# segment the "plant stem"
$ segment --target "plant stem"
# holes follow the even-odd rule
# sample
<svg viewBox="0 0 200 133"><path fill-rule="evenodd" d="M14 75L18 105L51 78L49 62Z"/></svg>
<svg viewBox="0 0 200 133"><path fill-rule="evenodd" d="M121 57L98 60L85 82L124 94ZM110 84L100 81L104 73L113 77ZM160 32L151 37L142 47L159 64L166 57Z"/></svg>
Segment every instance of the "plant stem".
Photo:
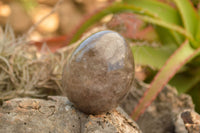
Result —
<svg viewBox="0 0 200 133"><path fill-rule="evenodd" d="M159 25L159 26L167 28L173 31L177 31L179 33L183 35L192 42L194 43L194 39L192 35L184 29L181 27L177 25L168 23L168 22L157 19L147 16L140 15L136 15L138 18L144 21L157 25Z"/></svg>
<svg viewBox="0 0 200 133"><path fill-rule="evenodd" d="M140 18L141 20L164 27L170 30L175 31L183 35L193 43L195 43L193 36L191 34L181 27L177 25L170 23L164 21L157 16L157 15L150 12L142 8L141 8L131 5L121 4L117 3L102 9L101 9L93 14L94 15L89 15L79 26L74 33L75 33L73 36L69 43L70 44L78 40L81 36L86 30L87 29L95 23L102 19L105 16L109 14L116 13L125 12L129 12L137 14L136 16Z"/></svg>
<svg viewBox="0 0 200 133"><path fill-rule="evenodd" d="M137 120L139 117L152 102L163 88L168 82L176 73L181 67L198 54L200 53L200 48L196 49L196 50L191 47L188 41L185 41L171 56L166 62L165 64L154 78L150 86L144 94L140 101L132 113L131 117L135 120Z"/></svg>
<svg viewBox="0 0 200 133"><path fill-rule="evenodd" d="M94 14L87 16L85 20L80 24L77 31L75 31L75 35L72 38L69 43L70 44L76 41L81 37L82 33L84 33L86 30L87 29L95 23L102 19L105 16L109 14L116 13L124 12L128 12L140 14L146 15L154 17L157 17L153 15L155 14L153 14L143 9L136 7L132 5L130 5L115 3L117 4L114 4L110 6L108 6L95 12Z"/></svg>

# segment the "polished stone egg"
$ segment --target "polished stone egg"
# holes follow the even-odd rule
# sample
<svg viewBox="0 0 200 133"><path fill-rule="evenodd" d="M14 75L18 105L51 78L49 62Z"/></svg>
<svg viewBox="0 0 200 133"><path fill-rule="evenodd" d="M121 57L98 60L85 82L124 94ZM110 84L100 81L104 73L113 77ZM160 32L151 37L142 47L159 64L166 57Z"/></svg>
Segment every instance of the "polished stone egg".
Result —
<svg viewBox="0 0 200 133"><path fill-rule="evenodd" d="M129 46L121 35L116 32L112 31L101 31L92 35L82 42L72 53L69 59L66 63L63 70L63 75L62 79L63 87L63 92L69 99L73 103L75 107L84 112L88 114L99 114L110 110L117 107L121 100L126 96L129 91L134 78L134 62L133 55Z"/></svg>

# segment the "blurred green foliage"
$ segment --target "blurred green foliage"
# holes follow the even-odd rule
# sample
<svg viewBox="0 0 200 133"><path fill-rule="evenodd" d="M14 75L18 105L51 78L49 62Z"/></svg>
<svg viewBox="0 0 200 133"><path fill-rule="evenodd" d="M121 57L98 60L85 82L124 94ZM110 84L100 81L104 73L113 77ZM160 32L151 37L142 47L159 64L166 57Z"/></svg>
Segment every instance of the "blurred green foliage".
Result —
<svg viewBox="0 0 200 133"><path fill-rule="evenodd" d="M161 2L157 0L124 0L120 3L115 3L101 10L94 15L88 18L82 25L78 30L72 39L71 43L72 42L76 41L87 28L98 21L105 16L109 14L113 14L124 12L129 12L133 13L140 19L144 21L153 25L159 37L159 39L162 45L157 47L148 45L136 45L132 46L132 50L135 58L136 64L147 66L152 68L153 73L158 72L154 79L148 77L148 79L153 79L147 92L133 113L133 118L137 118L154 99L162 89L164 85L168 83L176 87L179 93L187 93L191 95L193 99L196 106L196 110L199 112L200 103L198 100L200 96L200 93L195 93L200 90L199 84L200 84L200 41L200 20L199 9L197 8L197 3L193 1L195 7L190 0L172 0L172 5L169 4L169 2Z"/></svg>

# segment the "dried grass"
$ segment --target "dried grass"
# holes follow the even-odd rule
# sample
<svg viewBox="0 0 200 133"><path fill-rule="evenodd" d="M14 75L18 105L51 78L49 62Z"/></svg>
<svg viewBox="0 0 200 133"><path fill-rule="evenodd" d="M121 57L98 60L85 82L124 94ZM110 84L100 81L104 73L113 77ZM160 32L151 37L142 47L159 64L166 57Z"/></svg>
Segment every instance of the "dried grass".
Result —
<svg viewBox="0 0 200 133"><path fill-rule="evenodd" d="M0 101L9 99L17 97L44 97L48 95L59 95L61 91L61 76L62 70L67 54L63 52L58 52L55 54L50 53L48 48L45 44L39 54L34 46L29 45L24 37L19 38L15 38L14 32L11 27L7 25L4 31L0 27L0 93Z"/></svg>

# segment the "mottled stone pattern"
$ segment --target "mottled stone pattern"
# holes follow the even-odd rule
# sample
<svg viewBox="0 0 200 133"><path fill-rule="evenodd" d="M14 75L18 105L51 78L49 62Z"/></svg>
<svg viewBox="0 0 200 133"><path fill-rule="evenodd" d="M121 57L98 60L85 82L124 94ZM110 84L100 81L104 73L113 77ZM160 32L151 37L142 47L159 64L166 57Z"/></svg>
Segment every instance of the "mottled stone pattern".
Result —
<svg viewBox="0 0 200 133"><path fill-rule="evenodd" d="M200 133L200 115L197 113L193 111L189 110L187 111L185 111L181 113L181 117L184 122L186 128L188 132L189 133Z"/></svg>
<svg viewBox="0 0 200 133"><path fill-rule="evenodd" d="M185 94L178 94L176 89L168 85L164 87L164 88L157 97L154 101L147 109L141 117L137 120L137 124L138 124L143 133L186 133L182 131L178 132L177 128L182 128L180 124L178 125L176 121L177 117L183 110L188 109L192 110L194 109L194 105L190 96ZM121 104L121 106L126 112L126 113L130 115L141 98L146 90L149 86L148 84L144 84L143 82L139 81L134 81L134 85L131 88L130 92L126 98ZM184 129L185 129L184 125L182 125Z"/></svg>
<svg viewBox="0 0 200 133"><path fill-rule="evenodd" d="M99 115L89 115L85 114L74 108L72 104L66 97L54 96L55 97L50 97L46 100L42 99L20 98L14 99L4 102L2 106L0 106L0 133L141 133L140 129L135 122L130 119L122 109L118 108L115 110Z"/></svg>
<svg viewBox="0 0 200 133"><path fill-rule="evenodd" d="M111 31L102 31L94 34L85 40L76 48L67 62L64 68L63 73L63 90L64 94L66 94L70 101L72 101L77 108L86 113L97 114L104 112L116 107L119 103L127 94L129 90L133 80L134 76L134 63L133 56L131 50L129 46L123 38L118 33Z"/></svg>

